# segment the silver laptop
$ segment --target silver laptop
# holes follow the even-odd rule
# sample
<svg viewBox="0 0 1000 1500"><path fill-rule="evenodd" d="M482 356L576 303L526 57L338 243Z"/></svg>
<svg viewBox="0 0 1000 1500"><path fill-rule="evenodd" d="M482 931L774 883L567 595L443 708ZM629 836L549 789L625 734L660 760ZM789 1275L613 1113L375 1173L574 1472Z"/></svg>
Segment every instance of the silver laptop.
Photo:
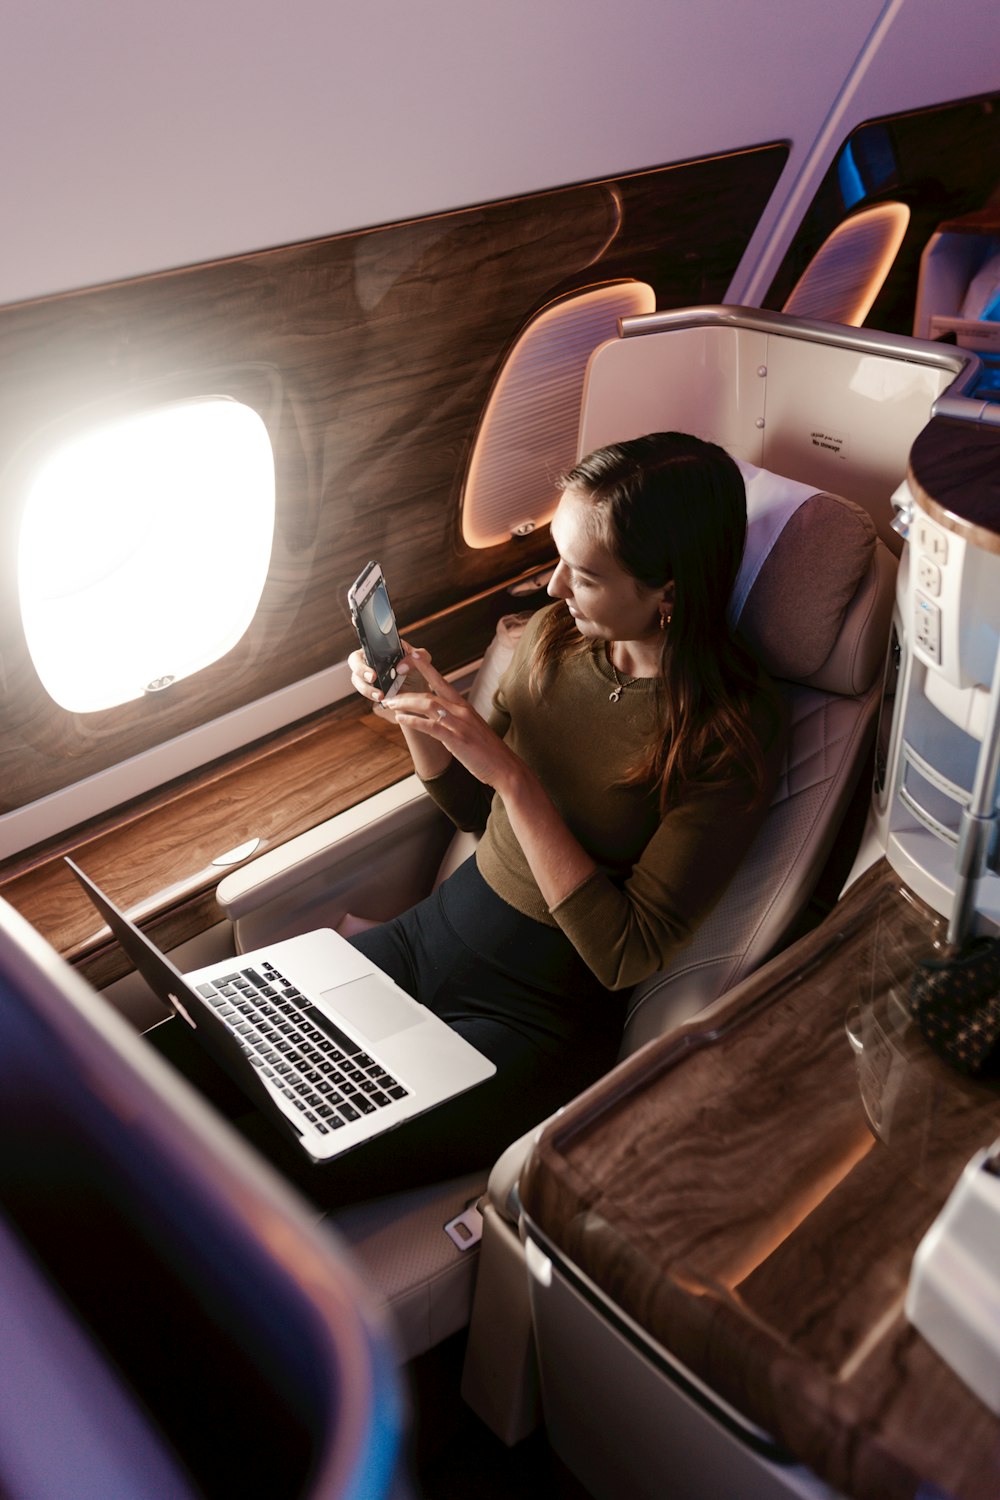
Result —
<svg viewBox="0 0 1000 1500"><path fill-rule="evenodd" d="M199 1039L269 1118L276 1119L315 1161L329 1160L491 1077L496 1067L445 1023L403 991L374 964L333 931L323 928L183 975L71 860L66 862L150 988L198 1035Z"/></svg>

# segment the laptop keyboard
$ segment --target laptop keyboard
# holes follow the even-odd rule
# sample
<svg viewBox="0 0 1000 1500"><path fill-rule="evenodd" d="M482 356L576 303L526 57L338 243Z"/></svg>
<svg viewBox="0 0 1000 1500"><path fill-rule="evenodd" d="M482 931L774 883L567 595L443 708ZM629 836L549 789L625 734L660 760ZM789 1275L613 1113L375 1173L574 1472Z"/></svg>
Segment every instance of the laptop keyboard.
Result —
<svg viewBox="0 0 1000 1500"><path fill-rule="evenodd" d="M323 1136L407 1096L408 1090L330 1019L311 1004L272 964L264 963L259 971L249 968L217 977L213 982L202 982L196 987L233 1032L252 1065L285 1094L313 1129Z"/></svg>

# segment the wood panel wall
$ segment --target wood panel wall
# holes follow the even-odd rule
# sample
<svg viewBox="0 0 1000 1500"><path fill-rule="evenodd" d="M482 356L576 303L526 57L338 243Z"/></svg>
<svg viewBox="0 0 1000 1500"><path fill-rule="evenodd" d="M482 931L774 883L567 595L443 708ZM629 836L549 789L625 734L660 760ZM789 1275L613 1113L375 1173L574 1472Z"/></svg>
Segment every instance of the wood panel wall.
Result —
<svg viewBox="0 0 1000 1500"><path fill-rule="evenodd" d="M27 803L343 659L352 643L345 588L370 556L381 557L403 622L439 612L546 559L548 531L487 551L471 551L460 540L459 499L468 452L486 396L505 351L531 314L560 292L624 274L652 281L661 308L720 300L785 161L785 147L774 145L419 221L244 256L0 310L0 812ZM258 614L243 640L222 661L160 694L106 713L71 715L50 702L33 669L20 625L15 576L16 540L24 477L50 437L83 422L181 396L224 392L255 407L267 423L276 456L278 518L271 570Z"/></svg>

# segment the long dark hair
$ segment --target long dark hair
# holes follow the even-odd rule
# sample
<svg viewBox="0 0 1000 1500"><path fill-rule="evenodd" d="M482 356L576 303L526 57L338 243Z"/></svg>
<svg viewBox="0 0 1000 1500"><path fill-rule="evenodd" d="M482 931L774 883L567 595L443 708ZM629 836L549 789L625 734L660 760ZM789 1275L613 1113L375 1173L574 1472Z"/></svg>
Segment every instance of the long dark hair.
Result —
<svg viewBox="0 0 1000 1500"><path fill-rule="evenodd" d="M752 702L761 689L757 664L733 632L726 612L742 559L747 527L745 483L735 461L720 447L686 433L655 433L593 451L559 479L559 487L592 504L595 534L623 568L642 584L658 590L673 581L674 597L670 622L663 636L659 682L659 732L626 780L658 784L661 809L673 803L697 777L748 782L751 800L760 795L764 777L763 755L751 717ZM539 693L554 664L567 653L591 648L578 634L568 611L556 609L545 623L531 671L532 688Z"/></svg>

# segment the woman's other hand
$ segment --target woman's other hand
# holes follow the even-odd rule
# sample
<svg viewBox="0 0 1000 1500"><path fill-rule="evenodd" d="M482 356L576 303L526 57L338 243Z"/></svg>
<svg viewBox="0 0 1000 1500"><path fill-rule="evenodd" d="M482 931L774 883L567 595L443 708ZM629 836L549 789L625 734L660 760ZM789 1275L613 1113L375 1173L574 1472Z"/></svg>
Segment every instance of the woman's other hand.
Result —
<svg viewBox="0 0 1000 1500"><path fill-rule="evenodd" d="M403 643L405 655L397 666L397 675L404 679L404 683L388 701L378 685L376 676L361 649L354 650L348 657L352 686L359 695L368 700L378 715L396 722L402 730L417 774L424 780L430 780L443 773L450 762L451 754L447 746L415 731L412 722L419 714L415 700L425 700L429 695L425 693L406 694L403 690L406 676L412 672L426 681L426 673L432 670L429 652ZM435 672L435 680L444 681Z"/></svg>
<svg viewBox="0 0 1000 1500"><path fill-rule="evenodd" d="M371 700L377 711L394 717L405 737L417 774L427 781L443 773L454 757L478 780L501 793L515 834L521 843L546 902L553 907L592 874L597 867L566 826L535 775L464 698L433 666L428 652L407 646L403 666L426 684L426 692L398 691L384 707L372 672L360 651L349 658L355 689Z"/></svg>
<svg viewBox="0 0 1000 1500"><path fill-rule="evenodd" d="M458 760L482 783L494 787L523 764L460 693L433 667L427 652L412 652L410 664L423 678L429 691L408 693L402 690L390 704L397 721L409 739L411 735L434 741Z"/></svg>

